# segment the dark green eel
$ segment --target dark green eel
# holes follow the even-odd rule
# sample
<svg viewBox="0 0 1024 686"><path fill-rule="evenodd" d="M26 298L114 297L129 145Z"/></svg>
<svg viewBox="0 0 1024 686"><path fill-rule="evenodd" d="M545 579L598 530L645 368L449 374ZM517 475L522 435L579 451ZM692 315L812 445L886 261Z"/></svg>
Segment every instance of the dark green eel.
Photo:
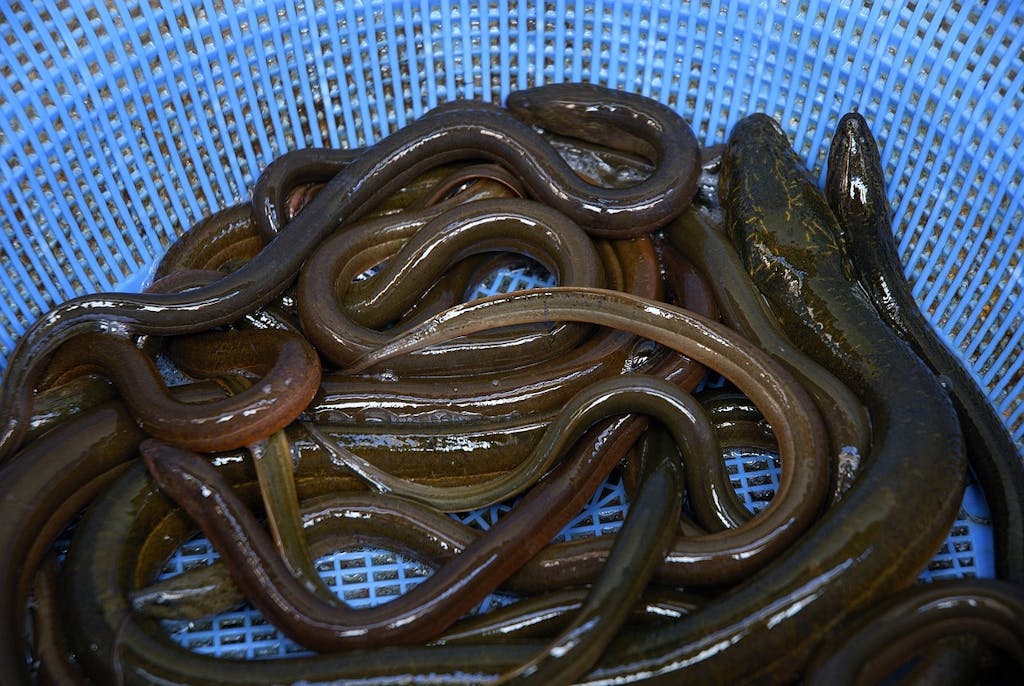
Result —
<svg viewBox="0 0 1024 686"><path fill-rule="evenodd" d="M997 576L1024 584L1024 462L1013 440L988 399L964 366L940 339L919 308L905 275L894 238L881 161L877 145L863 116L851 112L840 120L829 151L826 190L827 197L843 231L845 247L858 276L880 315L941 379L954 403L964 435L968 459L987 497L992 514Z"/></svg>

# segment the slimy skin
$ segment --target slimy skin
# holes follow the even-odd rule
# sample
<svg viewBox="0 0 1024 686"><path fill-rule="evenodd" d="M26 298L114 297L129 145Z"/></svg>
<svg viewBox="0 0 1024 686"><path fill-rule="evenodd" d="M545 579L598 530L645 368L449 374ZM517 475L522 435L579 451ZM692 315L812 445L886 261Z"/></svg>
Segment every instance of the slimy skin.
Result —
<svg viewBox="0 0 1024 686"><path fill-rule="evenodd" d="M842 631L831 637L809 667L805 683L809 686L849 686L881 683L886 677L942 639L964 635L980 639L1003 655L1006 662L998 669L1005 678L1009 673L1024 674L1024 587L1015 583L991 579L944 580L918 585L887 598L866 610ZM943 683L950 683L944 676Z"/></svg>
<svg viewBox="0 0 1024 686"><path fill-rule="evenodd" d="M295 188L302 184L326 184L347 166L364 153L365 149L306 148L286 152L273 160L260 174L253 188L252 199L247 208L251 214L254 232L265 241L271 241L290 220L290 210L289 196Z"/></svg>
<svg viewBox="0 0 1024 686"><path fill-rule="evenodd" d="M581 222L593 235L608 238L621 238L643 235L665 223L688 206L696 193L700 167L700 149L690 127L670 108L652 99L594 85L578 84L552 84L514 92L507 97L506 106L512 114L530 124L560 135L571 136L644 157L656 166L643 181L625 188L609 188L596 199L595 210L610 218L620 216L624 207L640 209L635 226L625 230L613 228L600 221ZM644 186L665 189L641 199L635 193Z"/></svg>
<svg viewBox="0 0 1024 686"><path fill-rule="evenodd" d="M271 537L284 564L298 581L326 602L335 603L337 598L323 582L314 565L303 530L299 508L291 447L284 429L275 432L268 437L252 443L247 446L255 470L263 507ZM224 376L222 382L234 393L243 392L252 386L248 380L234 375Z"/></svg>
<svg viewBox="0 0 1024 686"><path fill-rule="evenodd" d="M246 261L256 255L266 242L257 234L250 207L244 202L216 212L195 223L172 244L161 259L153 276L153 280L157 281L174 273L185 270L219 270L228 263Z"/></svg>
<svg viewBox="0 0 1024 686"><path fill-rule="evenodd" d="M148 469L161 486L198 522L228 564L242 592L267 618L298 643L319 651L413 643L432 638L483 599L549 541L579 509L565 505L590 496L572 492L565 475L579 469L579 458L562 463L549 477L530 490L513 510L420 585L385 605L360 610L324 603L291 575L251 513L204 458L154 441L145 441L140 448ZM565 410L564 435L577 437L600 418L637 411L651 414L670 426L674 439L685 453L701 447L694 442L706 438L711 430L690 432L699 404L671 383L648 377L617 377L588 387Z"/></svg>
<svg viewBox="0 0 1024 686"><path fill-rule="evenodd" d="M59 585L56 554L51 552L47 559L41 563L35 577L32 605L33 655L38 664L35 670L36 682L45 686L87 686L86 680L74 663L60 620Z"/></svg>
<svg viewBox="0 0 1024 686"><path fill-rule="evenodd" d="M728 477L721 465L720 456L712 427L698 404L681 395L674 386L664 381L647 380L642 376L619 376L603 380L586 387L570 400L549 425L527 458L506 474L475 484L445 488L422 484L395 477L355 454L336 445L313 425L306 425L307 432L324 448L383 493L391 493L423 502L446 512L468 511L502 502L522 493L535 484L582 435L595 422L617 411L627 411L669 418L676 412L672 433L689 460L695 461L694 473L707 474L709 479L716 480L718 491L729 487Z"/></svg>
<svg viewBox="0 0 1024 686"><path fill-rule="evenodd" d="M0 516L5 525L0 529L0 543L5 553L0 569L0 623L5 640L0 642L0 684L25 684L30 660L24 641L24 613L27 594L31 588L36 569L54 540L92 496L122 471L125 464L137 455L137 445L145 437L123 405L116 402L106 402L84 411L29 444L0 470Z"/></svg>
<svg viewBox="0 0 1024 686"><path fill-rule="evenodd" d="M881 321L871 305L852 288L832 233L835 219L776 124L763 116L738 123L725 154L722 186L728 226L757 285L773 299L773 309L794 341L831 370L862 399L872 419L873 447L854 486L809 531L762 570L706 610L667 626L640 631L613 644L601 663L583 682L591 685L647 680L653 683L676 683L685 676L697 683L735 683L738 675L749 683L783 683L796 679L816 646L816 636L840 623L860 606L910 584L939 545L958 509L964 480L965 458L953 408L931 371ZM540 309L550 318L597 311L609 323L617 318L607 298L554 290L520 296L513 306L525 311ZM481 326L484 310L501 302L495 299L445 316L446 324ZM380 358L395 353L413 342L411 334L379 351ZM780 423L757 404L774 428ZM573 304L557 308L559 296Z"/></svg>
<svg viewBox="0 0 1024 686"><path fill-rule="evenodd" d="M58 351L48 373L56 376L98 369L112 380L144 431L151 435L194 450L208 451L231 450L262 440L291 423L312 400L319 386L321 368L318 354L303 338L286 332L269 330L249 330L233 332L211 332L165 342L172 354L180 347L182 354L176 355L183 370L199 378L211 378L238 371L259 376L260 381L241 393L209 403L189 404L178 401L165 384L154 363L127 338L113 334L89 333L75 337ZM194 366L185 365L190 360L197 362Z"/></svg>
<svg viewBox="0 0 1024 686"><path fill-rule="evenodd" d="M171 642L157 626L134 615L127 603L127 591L153 575L190 529L187 522L166 519L174 506L145 479L145 469L133 469L114 485L76 531L69 591L74 600L68 626L81 662L92 677L105 682L117 675L127 683L160 683L166 678L192 684L271 684L326 681L354 676L368 684L389 673L414 674L421 666L429 671L433 650L412 659L415 666L403 659L399 665L394 658L420 649L406 647L378 655L376 650L261 663L217 659L194 654ZM640 433L630 427L638 422L625 417L593 430L564 464L565 471L547 483L569 499L563 502L546 488L531 508L529 494L521 503L528 506L520 518L571 517L629 449ZM446 669L461 671L467 665L474 665L469 681L477 679L481 656L478 649L442 648L446 659L454 659ZM533 653L502 645L489 661L507 668ZM508 532L516 542L488 541L488 546L521 548L518 529ZM140 547L148 536L156 545ZM102 592L103 587L121 589L112 594ZM218 471L231 467L231 463L218 463ZM558 511L552 513L551 502L559 503ZM309 484L316 493L319 481ZM370 658L368 662L357 657L363 654ZM421 678L409 676L415 683Z"/></svg>
<svg viewBox="0 0 1024 686"><path fill-rule="evenodd" d="M474 615L460 620L433 643L437 645L470 644L490 641L501 642L513 639L545 638L567 625L586 597L588 589L575 587L527 596L508 606L493 609L482 615ZM705 598L692 593L664 588L648 588L634 606L628 622L637 624L670 622L694 611L707 602Z"/></svg>
<svg viewBox="0 0 1024 686"><path fill-rule="evenodd" d="M629 358L636 339L629 334L612 330L597 330L569 354L542 363L525 360L521 368L505 372L439 377L407 377L383 382L375 375L356 376L327 373L322 380L322 392L306 414L311 420L321 423L360 422L390 419L406 426L427 425L443 427L482 420L496 421L554 411L585 385L602 377L619 373ZM652 299L659 299L663 292L657 257L650 239L644 238L597 243L609 288ZM690 292L698 302L707 302L706 292ZM692 307L705 316L711 313Z"/></svg>
<svg viewBox="0 0 1024 686"><path fill-rule="evenodd" d="M534 201L506 198L465 203L438 214L409 236L401 223L395 228L375 222L354 226L329 238L316 249L302 269L298 289L299 311L305 333L320 352L335 365L344 366L387 341L391 334L355 323L341 306L354 278L368 266L355 258L366 247L405 237L406 243L384 266L381 289L358 307L363 310L376 309L374 303L387 303L387 308L399 313L411 305L449 265L469 256L492 251L511 251L537 260L566 285L597 286L605 284L602 263L591 239L566 216ZM476 336L443 349L394 361L394 373L464 373L492 371L564 354L586 334L586 327L561 327L548 331L532 329L517 336Z"/></svg>
<svg viewBox="0 0 1024 686"><path fill-rule="evenodd" d="M480 158L502 162L514 171L532 196L566 214L578 224L603 236L628 237L648 233L682 211L692 196L690 179L698 169L699 150L689 125L667 107L657 112L666 119L653 119L631 105L647 99L593 86L582 86L575 100L573 88L562 86L556 91L567 109L577 107L577 102L626 103L612 107L618 112L638 112L628 118L634 136L651 136L651 147L662 152L655 174L630 189L602 189L583 182L534 129L495 105L461 102L437 109L374 145L339 172L255 257L217 282L182 294L136 294L112 293L75 297L50 311L27 330L11 354L0 392L0 463L7 459L20 444L31 415L31 396L43 367L56 348L76 334L119 327L131 332L164 335L192 333L232 322L284 292L314 247L340 226L366 215L395 191L430 168L453 161Z"/></svg>
<svg viewBox="0 0 1024 686"><path fill-rule="evenodd" d="M829 152L826 187L828 201L838 220L844 247L861 283L882 319L913 348L934 373L939 375L953 402L964 437L968 458L986 496L992 513L997 575L1002 579L1024 583L1024 461L1010 435L983 392L961 363L938 337L914 298L896 247L878 147L864 118L856 113L849 113L839 121Z"/></svg>
<svg viewBox="0 0 1024 686"><path fill-rule="evenodd" d="M655 577L659 582L676 585L736 583L780 552L817 516L828 481L828 466L820 462L825 430L813 402L792 376L760 349L724 325L673 306L609 290L553 287L494 296L455 307L415 327L359 361L349 371L362 371L380 364L394 356L471 332L518 323L565 320L592 323L622 329L660 343L726 376L753 400L776 431L783 467L779 493L765 511L742 528L716 532L703 537L677 539ZM543 561L549 574L561 579L594 579L603 563L609 544L599 538L569 542L579 553L545 560L543 551L534 562Z"/></svg>
<svg viewBox="0 0 1024 686"><path fill-rule="evenodd" d="M683 476L679 461L682 454L671 432L662 424L651 423L642 441L642 471L639 485L622 528L618 532L604 568L591 587L584 602L570 621L537 656L498 679L495 683L544 686L572 683L591 668L626 621L673 539L682 502Z"/></svg>
<svg viewBox="0 0 1024 686"><path fill-rule="evenodd" d="M569 313L601 312L613 320L631 320L640 304L662 315L648 314L647 319L656 319L659 325L639 326L638 334L659 338L680 347L693 336L695 340L687 346L699 359L738 379L739 385L754 398L776 428L785 465L793 459L796 444L809 445L819 464L806 488L798 487L801 469L788 469L796 491L820 504L827 487L826 444L824 429L809 398L799 390L787 374L754 349L749 359L735 352L737 347L745 352L751 347L727 330L665 305L602 292L573 292L574 299L563 308L552 309L539 303L535 317L562 317ZM251 664L211 659L171 650L169 644L130 624L125 624L123 612L112 605L96 613L91 600L94 584L119 586L123 583L107 578L120 557L97 557L89 552L106 545L97 539L79 547L83 574L75 576L75 606L80 609L75 622L88 638L81 658L99 670L109 652L102 645L104 631L96 622L111 622L120 628L118 658L127 683L152 683L152 678L186 678L196 683L289 683L287 673L298 665L261 664L255 672ZM484 647L460 648L445 645L432 649L404 648L398 653L380 649L345 655L343 660L324 655L301 664L304 679L332 679L364 684L388 675L404 674L410 683L479 683L526 660L541 647L501 646L489 652ZM101 508L94 513L94 520L107 526L116 523L115 509ZM591 492L577 481L571 482L572 492ZM94 526L84 525L82 531L89 537L99 534ZM616 296L629 301L622 310L614 306ZM714 335L697 335L693 329L712 328ZM124 541L126 534L112 529L108 535ZM639 676L636 665L623 666L623 671ZM532 490L521 504L537 497ZM552 513L545 507L540 516L550 518ZM87 648L93 643L99 643L96 653ZM597 469L598 482L606 472ZM115 491L110 498L125 497ZM616 651L617 638L609 651ZM147 507L137 497L138 507ZM474 666L467 674L467 664Z"/></svg>
<svg viewBox="0 0 1024 686"><path fill-rule="evenodd" d="M823 365L812 359L790 341L746 272L735 249L721 233L697 209L691 208L669 226L666 232L671 248L677 249L705 275L717 301L724 322L757 343L797 377L814 398L828 427L832 446L833 473L830 500L837 501L848 487L870 445L870 420L862 402Z"/></svg>
<svg viewBox="0 0 1024 686"><path fill-rule="evenodd" d="M750 272L794 341L829 367L866 402L874 428L872 450L852 488L807 533L759 573L702 612L667 627L641 632L608 651L606 667L598 667L584 682L591 685L649 678L654 683L676 683L684 677L703 683L763 683L784 683L798 678L819 637L864 604L911 583L922 566L937 549L959 507L966 463L952 408L936 380L908 348L894 337L865 300L858 300L838 262L836 242L829 237L830 212L776 124L764 115L742 120L733 130L724 158L722 197L729 229ZM807 325L809 303L821 321L815 326Z"/></svg>

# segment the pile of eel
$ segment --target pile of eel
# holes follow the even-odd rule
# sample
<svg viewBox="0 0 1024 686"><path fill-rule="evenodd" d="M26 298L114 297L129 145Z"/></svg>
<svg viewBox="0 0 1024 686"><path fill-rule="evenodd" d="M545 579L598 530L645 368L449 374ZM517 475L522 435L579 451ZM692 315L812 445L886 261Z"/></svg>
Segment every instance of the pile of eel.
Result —
<svg viewBox="0 0 1024 686"><path fill-rule="evenodd" d="M1 684L701 684L874 683L894 672L908 684L944 677L970 680L1024 669L1024 462L985 396L917 309L897 255L878 147L863 117L851 113L838 122L822 190L777 123L761 113L740 120L724 145L701 149L689 124L672 109L645 97L585 84L557 84L511 93L504 106L472 101L447 102L366 149L289 151L264 169L249 200L203 218L170 247L145 293L86 295L62 303L28 328L8 362L0 397ZM167 637L160 620L215 615L247 601L311 655L258 662L191 653ZM313 560L329 551L372 545L409 555L434 570L422 583L384 605L353 609L322 582ZM992 507L998 578L916 583L957 514L970 468ZM551 542L613 471L625 482L630 507L617 534ZM782 465L778 492L756 515L737 496L721 456L730 447L768 451ZM199 531L221 555L219 563L156 581L170 555ZM519 269L545 275L555 285L476 298L470 294L497 274ZM500 503L513 504L487 531L465 526L450 515ZM481 615L471 611L495 590L510 593L516 602ZM694 392L712 372L728 380L723 389ZM70 535L66 557L58 560L53 541Z"/></svg>

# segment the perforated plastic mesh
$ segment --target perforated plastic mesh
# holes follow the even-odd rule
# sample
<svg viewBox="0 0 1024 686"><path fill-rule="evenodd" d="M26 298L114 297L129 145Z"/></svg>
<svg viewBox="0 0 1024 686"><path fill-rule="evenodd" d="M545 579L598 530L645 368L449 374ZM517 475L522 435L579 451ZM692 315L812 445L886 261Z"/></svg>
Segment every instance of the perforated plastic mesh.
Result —
<svg viewBox="0 0 1024 686"><path fill-rule="evenodd" d="M922 308L986 390L1020 446L1024 448L1024 195L1020 187L1024 169L1024 13L1015 2L786 2L554 0L539 5L511 0L368 0L364 2L191 0L170 3L105 0L93 3L0 2L0 360L6 360L19 334L48 307L75 294L118 287L136 289L173 237L210 212L246 198L260 170L283 151L310 146L356 147L378 139L442 101L463 97L500 101L511 90L551 81L588 80L636 91L670 104L692 121L700 141L719 143L736 120L756 110L778 117L819 177L829 137L840 114L855 108L868 117L880 142L902 258ZM986 559L977 540L950 542L945 567Z"/></svg>

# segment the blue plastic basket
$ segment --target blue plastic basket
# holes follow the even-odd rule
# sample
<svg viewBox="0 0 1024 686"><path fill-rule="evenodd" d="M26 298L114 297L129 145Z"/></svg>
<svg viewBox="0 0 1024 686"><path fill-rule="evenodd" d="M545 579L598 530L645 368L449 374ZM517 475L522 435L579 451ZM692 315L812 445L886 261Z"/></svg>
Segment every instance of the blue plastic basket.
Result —
<svg viewBox="0 0 1024 686"><path fill-rule="evenodd" d="M1024 448L1024 196L1020 189L1024 166L1024 14L1017 3L917 2L803 2L771 3L660 0L551 2L406 0L297 3L293 0L152 2L103 1L46 9L42 3L0 3L0 367L26 327L53 304L86 291L138 288L171 240L199 218L247 197L259 172L286 150L311 146L356 147L377 140L442 101L469 97L501 102L510 90L553 81L592 81L638 92L668 103L692 121L700 141L720 142L737 119L760 110L780 120L819 176L831 132L841 114L855 108L867 116L881 145L901 255L922 309L984 388L1016 440ZM990 575L983 506L971 489L961 518L932 574ZM212 622L211 635L195 639L219 654L274 655L289 649L249 615ZM404 590L406 577L372 555L345 575L367 580L358 592L378 601ZM624 503L600 496L588 513L596 523L621 518ZM184 632L186 644L203 632L195 625ZM772 481L769 470L744 486ZM415 579L415 563L397 563Z"/></svg>

